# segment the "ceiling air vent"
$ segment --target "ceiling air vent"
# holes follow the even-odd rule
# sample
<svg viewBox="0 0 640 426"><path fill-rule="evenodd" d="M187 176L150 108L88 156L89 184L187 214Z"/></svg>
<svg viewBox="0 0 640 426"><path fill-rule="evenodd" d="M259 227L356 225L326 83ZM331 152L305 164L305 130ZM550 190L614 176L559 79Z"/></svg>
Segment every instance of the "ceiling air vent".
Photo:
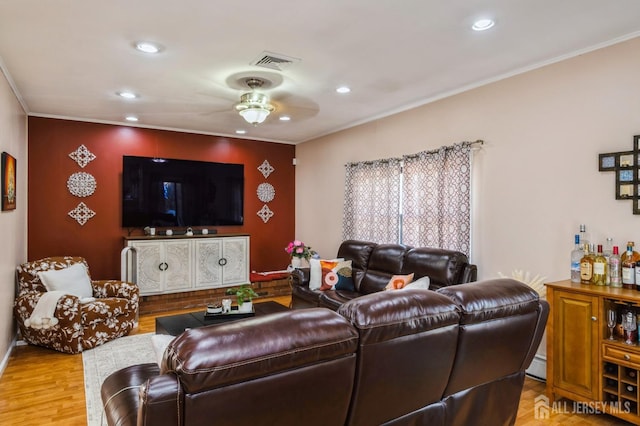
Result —
<svg viewBox="0 0 640 426"><path fill-rule="evenodd" d="M300 59L265 51L260 55L257 59L250 63L250 65L253 65L267 68L282 71L288 69L291 65L295 63L300 62Z"/></svg>

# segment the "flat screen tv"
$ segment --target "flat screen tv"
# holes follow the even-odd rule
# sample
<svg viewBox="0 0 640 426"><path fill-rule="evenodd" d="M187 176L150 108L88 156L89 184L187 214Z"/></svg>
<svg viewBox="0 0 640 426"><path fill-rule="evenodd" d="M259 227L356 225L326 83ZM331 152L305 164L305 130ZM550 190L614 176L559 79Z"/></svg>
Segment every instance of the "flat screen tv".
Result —
<svg viewBox="0 0 640 426"><path fill-rule="evenodd" d="M151 226L162 227L221 226L243 224L244 179L244 165L211 162L129 156L123 156L122 197L122 226L126 228Z"/></svg>

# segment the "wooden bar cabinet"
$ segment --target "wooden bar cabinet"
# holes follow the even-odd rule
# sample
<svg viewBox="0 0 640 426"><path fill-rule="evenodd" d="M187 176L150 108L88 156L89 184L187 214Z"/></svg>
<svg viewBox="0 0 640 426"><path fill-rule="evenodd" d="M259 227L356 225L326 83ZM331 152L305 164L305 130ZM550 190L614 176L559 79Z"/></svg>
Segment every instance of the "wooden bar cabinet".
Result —
<svg viewBox="0 0 640 426"><path fill-rule="evenodd" d="M550 404L560 397L584 403L635 424L640 424L640 388L638 378L640 374L640 347L637 342L627 345L619 332L614 334L614 340L609 340L610 333L607 324L607 310L612 309L617 311L628 310L640 314L640 291L606 286L596 286L576 283L566 280L546 284L547 298L550 305L550 314L547 326L547 384L546 391Z"/></svg>

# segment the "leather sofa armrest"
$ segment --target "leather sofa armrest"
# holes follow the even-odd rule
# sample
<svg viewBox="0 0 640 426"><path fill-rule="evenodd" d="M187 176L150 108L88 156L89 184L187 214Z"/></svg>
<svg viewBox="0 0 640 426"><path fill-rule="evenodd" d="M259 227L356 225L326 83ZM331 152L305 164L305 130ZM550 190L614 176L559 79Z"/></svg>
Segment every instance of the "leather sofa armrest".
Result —
<svg viewBox="0 0 640 426"><path fill-rule="evenodd" d="M539 315L538 320L532 341L532 343L526 358L524 362L523 369L527 369L530 365L534 358L537 352L541 342L546 326L550 310L548 302L546 300L540 299Z"/></svg>
<svg viewBox="0 0 640 426"><path fill-rule="evenodd" d="M184 393L179 380L175 373L167 373L150 378L142 387L140 394L140 406L138 412L137 425L181 425L181 421Z"/></svg>
<svg viewBox="0 0 640 426"><path fill-rule="evenodd" d="M468 283L477 281L477 266L473 264L467 264L464 269L462 275L461 283Z"/></svg>
<svg viewBox="0 0 640 426"><path fill-rule="evenodd" d="M111 425L126 426L137 426L138 413L140 406L140 394L143 386L149 379L159 375L159 366L155 363L147 363L126 367L111 374L104 380L101 386L101 397L106 418L107 424Z"/></svg>
<svg viewBox="0 0 640 426"><path fill-rule="evenodd" d="M291 273L291 286L297 286L308 287L310 280L310 268L296 268Z"/></svg>

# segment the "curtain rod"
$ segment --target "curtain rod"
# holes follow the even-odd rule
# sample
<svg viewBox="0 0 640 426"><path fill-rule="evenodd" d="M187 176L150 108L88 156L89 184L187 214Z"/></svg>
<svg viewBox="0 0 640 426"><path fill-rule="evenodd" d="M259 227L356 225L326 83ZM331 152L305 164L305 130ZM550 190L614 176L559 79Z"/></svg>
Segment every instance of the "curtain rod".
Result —
<svg viewBox="0 0 640 426"><path fill-rule="evenodd" d="M387 163L391 161L400 161L405 158L416 158L420 156L420 154L427 153L434 153L438 152L441 148L450 149L454 146L446 146L448 147L443 147L430 151L424 151L420 153L408 155L404 155L403 157L399 158L394 158L377 160L367 161L352 163L348 163L344 166L346 166L361 164L368 165L378 163ZM478 139L474 141L464 141L459 143L466 143L471 146L472 145L484 145L484 140Z"/></svg>

